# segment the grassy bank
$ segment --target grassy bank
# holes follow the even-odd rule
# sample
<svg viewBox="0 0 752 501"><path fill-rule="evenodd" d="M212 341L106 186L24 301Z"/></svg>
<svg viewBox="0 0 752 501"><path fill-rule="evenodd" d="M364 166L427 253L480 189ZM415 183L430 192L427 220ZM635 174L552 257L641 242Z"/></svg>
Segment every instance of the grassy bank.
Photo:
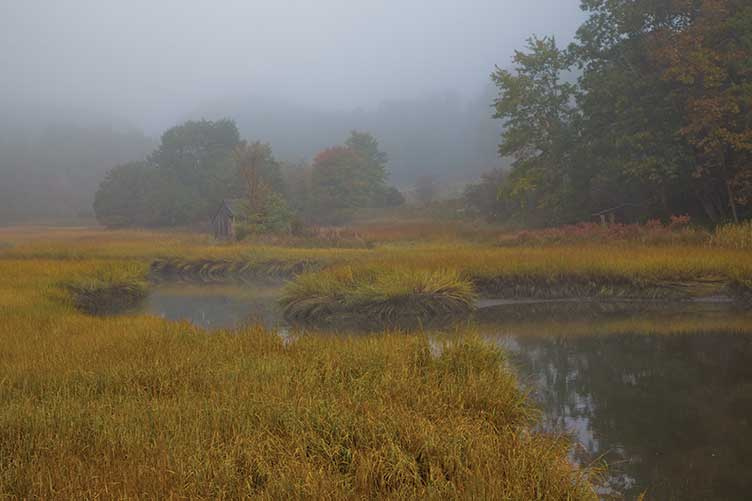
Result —
<svg viewBox="0 0 752 501"><path fill-rule="evenodd" d="M634 240L611 245L587 239L570 243L500 246L468 242L460 238L463 232L427 233L426 241L408 240L407 232L421 230L403 224L390 233L383 227L370 227L370 238L382 238L369 249L292 247L233 243L217 245L208 238L188 233L108 232L89 230L53 230L46 241L42 230L0 231L0 240L7 244L0 251L0 259L24 259L72 260L91 259L129 261L151 266L151 278L159 280L187 280L201 282L268 279L292 281L282 301L290 318L322 321L340 315L359 313L366 318L391 319L402 316L425 317L466 311L474 295L507 298L623 298L680 300L721 294L749 302L752 298L752 259L744 245L748 229L744 225L720 228L711 241L689 245L689 238L676 245L646 245ZM675 235L666 228L642 230ZM602 236L600 227L584 236Z"/></svg>
<svg viewBox="0 0 752 501"><path fill-rule="evenodd" d="M83 244L72 237L55 242L14 242L0 260L0 497L16 498L175 497L200 498L377 498L594 499L592 471L575 468L567 459L568 441L530 432L536 413L518 387L500 352L470 334L454 336L436 356L426 334L397 332L368 337L294 337L289 343L261 327L209 333L190 325L144 316L98 317L77 310L67 286L93 291L140 276L159 255L148 255L145 242L130 247L97 249L90 257L82 247L95 246L87 234ZM17 254L25 246L48 249L34 257ZM105 233L108 242L124 237Z"/></svg>
<svg viewBox="0 0 752 501"><path fill-rule="evenodd" d="M704 247L615 247L588 245L517 248L498 248L460 244L380 247L374 256L347 265L301 276L289 285L283 300L289 311L311 317L325 317L347 310L367 311L370 306L378 308L386 298L395 298L389 304L403 314L414 314L410 302L398 299L408 297L408 291L415 290L415 277L439 275L450 278L445 283L454 283L456 287L436 288L436 295L426 297L439 307L444 301L451 302L460 287L466 305L474 295L501 298L575 298L687 300L693 298L722 295L745 301L752 297L752 259L747 251ZM411 270L404 274L398 270Z"/></svg>

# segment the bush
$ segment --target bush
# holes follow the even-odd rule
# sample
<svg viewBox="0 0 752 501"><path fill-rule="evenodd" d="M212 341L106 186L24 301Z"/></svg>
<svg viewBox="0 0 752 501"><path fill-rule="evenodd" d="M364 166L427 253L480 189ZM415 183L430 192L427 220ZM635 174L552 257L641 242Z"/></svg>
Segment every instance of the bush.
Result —
<svg viewBox="0 0 752 501"><path fill-rule="evenodd" d="M270 193L266 198L264 206L259 212L251 212L235 225L236 237L239 241L245 239L253 235L262 234L287 234L291 233L295 220L295 216L283 198L278 193Z"/></svg>

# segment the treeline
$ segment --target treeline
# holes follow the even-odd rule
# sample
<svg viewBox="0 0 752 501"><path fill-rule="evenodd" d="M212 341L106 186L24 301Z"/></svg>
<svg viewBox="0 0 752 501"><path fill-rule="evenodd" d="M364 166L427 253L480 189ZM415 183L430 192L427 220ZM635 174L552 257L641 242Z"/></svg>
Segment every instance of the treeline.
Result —
<svg viewBox="0 0 752 501"><path fill-rule="evenodd" d="M468 187L465 198L470 208L491 218L536 225L550 225L591 219L594 213L617 207L621 218L636 220L682 214L714 223L752 217L752 2L744 0L583 0L581 6L590 16L578 30L575 43L562 50L552 38L532 38L525 52L516 52L513 71L498 69L491 77L500 91L495 103L496 117L506 124L498 153L513 160L511 170L487 174L480 184Z"/></svg>
<svg viewBox="0 0 752 501"><path fill-rule="evenodd" d="M94 206L97 220L110 227L187 225L207 222L224 200L232 200L241 209L239 231L244 232L291 231L303 224L345 222L356 208L398 206L405 201L400 192L387 184L387 158L372 135L364 132L352 131L344 144L326 149L318 154L311 165L292 165L275 160L270 144L242 141L234 120L225 119L216 121L190 121L170 129L162 135L160 145L143 161L124 164L111 170L96 192Z"/></svg>

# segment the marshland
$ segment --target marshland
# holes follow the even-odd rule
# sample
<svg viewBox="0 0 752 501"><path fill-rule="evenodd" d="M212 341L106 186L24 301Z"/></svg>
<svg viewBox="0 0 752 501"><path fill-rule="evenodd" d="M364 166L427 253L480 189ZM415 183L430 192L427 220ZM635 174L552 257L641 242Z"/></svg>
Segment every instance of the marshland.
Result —
<svg viewBox="0 0 752 501"><path fill-rule="evenodd" d="M673 1L600 0L355 2L132 2L96 3L73 0L63 3L18 2L0 8L2 87L0 91L0 499L283 499L742 500L752 488L752 8L747 0Z"/></svg>

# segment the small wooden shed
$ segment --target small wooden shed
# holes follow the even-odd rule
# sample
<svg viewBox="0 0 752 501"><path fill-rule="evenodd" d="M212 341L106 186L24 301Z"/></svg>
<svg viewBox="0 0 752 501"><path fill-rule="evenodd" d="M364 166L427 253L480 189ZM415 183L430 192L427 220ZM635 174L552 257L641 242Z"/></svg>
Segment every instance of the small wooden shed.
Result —
<svg viewBox="0 0 752 501"><path fill-rule="evenodd" d="M218 239L233 239L235 236L235 230L234 225L243 214L244 212L245 201L241 199L224 199L210 220L210 224L212 231L214 237Z"/></svg>

